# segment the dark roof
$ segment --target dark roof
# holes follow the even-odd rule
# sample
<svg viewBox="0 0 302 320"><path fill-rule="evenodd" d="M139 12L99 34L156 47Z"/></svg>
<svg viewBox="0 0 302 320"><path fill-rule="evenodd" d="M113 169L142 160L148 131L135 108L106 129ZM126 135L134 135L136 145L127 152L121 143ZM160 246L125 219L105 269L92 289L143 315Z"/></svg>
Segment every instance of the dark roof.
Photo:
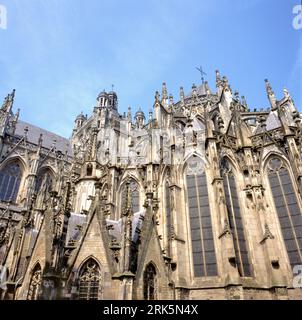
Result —
<svg viewBox="0 0 302 320"><path fill-rule="evenodd" d="M198 96L203 96L207 95L207 91L206 86L205 84L201 84L200 86L196 87L196 92ZM192 97L193 93L193 90L191 90L190 94L185 98L189 98Z"/></svg>
<svg viewBox="0 0 302 320"><path fill-rule="evenodd" d="M69 139L60 136L41 128L37 127L33 125L22 121L18 121L16 125L16 129L15 134L17 136L24 136L24 130L27 126L28 130L27 137L29 142L38 145L38 141L41 133L42 135L42 141L43 139L42 145L44 148L51 149L55 139L56 141L56 150L60 151L65 154L66 150L71 157L72 153L71 146Z"/></svg>
<svg viewBox="0 0 302 320"><path fill-rule="evenodd" d="M271 112L268 117L266 121L267 129L267 131L273 130L282 126L277 113L276 111L271 111Z"/></svg>
<svg viewBox="0 0 302 320"><path fill-rule="evenodd" d="M276 111L271 111L268 116L266 120L266 131L269 131L274 130L281 127L282 126L279 118ZM263 129L261 125L259 123L256 129L253 134L256 135L261 134L263 131Z"/></svg>

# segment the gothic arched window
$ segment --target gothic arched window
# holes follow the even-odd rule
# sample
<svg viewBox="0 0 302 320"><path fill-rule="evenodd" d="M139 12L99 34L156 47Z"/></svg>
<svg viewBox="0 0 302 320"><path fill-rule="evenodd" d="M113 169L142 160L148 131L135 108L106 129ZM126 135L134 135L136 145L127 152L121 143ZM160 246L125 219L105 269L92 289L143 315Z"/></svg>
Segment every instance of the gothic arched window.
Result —
<svg viewBox="0 0 302 320"><path fill-rule="evenodd" d="M128 193L127 195L128 185L129 187L131 199L131 205L133 213L139 212L140 208L139 186L139 185L134 179L130 179L128 182L123 185L121 194L122 194L121 204L122 210L125 209L126 203L127 205L127 201Z"/></svg>
<svg viewBox="0 0 302 320"><path fill-rule="evenodd" d="M48 169L42 169L38 174L35 189L36 192L39 192L41 188L47 192L51 191L51 190L53 186L53 176L50 170Z"/></svg>
<svg viewBox="0 0 302 320"><path fill-rule="evenodd" d="M277 213L283 237L286 248L291 266L300 265L302 264L302 220L301 211L298 202L297 195L294 189L293 183L286 165L284 163L280 158L273 158L269 161L267 169L268 177Z"/></svg>
<svg viewBox="0 0 302 320"><path fill-rule="evenodd" d="M79 273L79 300L98 300L99 296L99 292L101 279L101 272L98 264L94 259L90 258L82 267Z"/></svg>
<svg viewBox="0 0 302 320"><path fill-rule="evenodd" d="M22 176L22 172L20 164L16 161L15 161L6 165L0 172L0 200L16 202L17 197L21 181Z"/></svg>
<svg viewBox="0 0 302 320"><path fill-rule="evenodd" d="M27 298L27 300L38 300L39 296L40 289L42 281L42 271L41 266L38 262L34 268L32 272L32 276L30 282Z"/></svg>
<svg viewBox="0 0 302 320"><path fill-rule="evenodd" d="M204 165L201 159L196 157L189 160L187 164L186 174L187 194L187 199L189 212L191 236L194 271L195 277L213 276L217 276L217 266L214 241L213 235L211 214L210 210L208 193L207 178L204 169Z"/></svg>
<svg viewBox="0 0 302 320"><path fill-rule="evenodd" d="M149 263L146 267L144 273L144 299L147 300L156 300L157 298L157 285L156 270L155 266L151 263Z"/></svg>
<svg viewBox="0 0 302 320"><path fill-rule="evenodd" d="M233 235L234 244L236 257L236 262L240 276L245 277L251 276L251 271L248 252L247 248L245 232L244 230L239 200L237 186L234 174L231 166L228 160L224 158L221 164L221 168L225 193L227 210L228 214L229 225Z"/></svg>

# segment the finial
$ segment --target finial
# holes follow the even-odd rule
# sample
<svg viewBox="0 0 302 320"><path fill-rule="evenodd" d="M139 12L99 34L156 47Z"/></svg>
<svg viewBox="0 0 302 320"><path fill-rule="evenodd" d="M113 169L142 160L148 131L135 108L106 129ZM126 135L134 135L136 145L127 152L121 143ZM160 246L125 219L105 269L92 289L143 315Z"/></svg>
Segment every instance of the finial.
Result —
<svg viewBox="0 0 302 320"><path fill-rule="evenodd" d="M247 107L247 102L245 96L241 96L242 104L246 109Z"/></svg>
<svg viewBox="0 0 302 320"><path fill-rule="evenodd" d="M205 81L204 85L205 85L206 94L210 94L211 93L210 90L208 83L208 81Z"/></svg>
<svg viewBox="0 0 302 320"><path fill-rule="evenodd" d="M270 101L272 110L275 110L277 107L277 101L275 95L275 94L268 79L265 79L265 82L267 94Z"/></svg>
<svg viewBox="0 0 302 320"><path fill-rule="evenodd" d="M192 96L197 96L197 89L196 91L197 88L195 84L193 82L192 89Z"/></svg>
<svg viewBox="0 0 302 320"><path fill-rule="evenodd" d="M216 72L216 80L221 80L220 71L218 70L214 71Z"/></svg>
<svg viewBox="0 0 302 320"><path fill-rule="evenodd" d="M263 116L259 116L258 121L260 124L261 128L265 129L266 127L266 118Z"/></svg>
<svg viewBox="0 0 302 320"><path fill-rule="evenodd" d="M41 147L42 146L43 138L42 140L43 134L40 134L38 142L38 146Z"/></svg>
<svg viewBox="0 0 302 320"><path fill-rule="evenodd" d="M289 98L290 96L289 92L285 87L283 90L284 94L285 99L286 98Z"/></svg>
<svg viewBox="0 0 302 320"><path fill-rule="evenodd" d="M185 96L183 87L180 87L180 99L182 104L184 104L184 102Z"/></svg>
<svg viewBox="0 0 302 320"><path fill-rule="evenodd" d="M130 107L129 105L128 110L127 116L130 121L132 118L131 105Z"/></svg>
<svg viewBox="0 0 302 320"><path fill-rule="evenodd" d="M270 84L270 83L268 79L265 79L266 88L267 92L269 95L273 95L274 93Z"/></svg>
<svg viewBox="0 0 302 320"><path fill-rule="evenodd" d="M169 106L173 106L174 102L173 101L173 96L171 93L169 96Z"/></svg>
<svg viewBox="0 0 302 320"><path fill-rule="evenodd" d="M159 102L160 95L158 91L156 91L155 96L156 103L157 102Z"/></svg>
<svg viewBox="0 0 302 320"><path fill-rule="evenodd" d="M16 91L14 88L11 94L11 100L13 101L15 97L15 93Z"/></svg>
<svg viewBox="0 0 302 320"><path fill-rule="evenodd" d="M167 99L168 94L167 93L167 89L165 81L162 85L162 100L163 100Z"/></svg>
<svg viewBox="0 0 302 320"><path fill-rule="evenodd" d="M216 70L216 87L218 88L221 84L221 78L219 70Z"/></svg>
<svg viewBox="0 0 302 320"><path fill-rule="evenodd" d="M15 116L15 121L18 121L20 114L20 108L18 108L16 113Z"/></svg>

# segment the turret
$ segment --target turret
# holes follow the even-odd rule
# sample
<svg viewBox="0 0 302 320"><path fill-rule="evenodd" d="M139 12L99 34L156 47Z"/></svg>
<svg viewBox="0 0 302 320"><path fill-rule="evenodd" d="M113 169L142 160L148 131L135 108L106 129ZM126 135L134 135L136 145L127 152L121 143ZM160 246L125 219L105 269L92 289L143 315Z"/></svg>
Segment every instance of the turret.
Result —
<svg viewBox="0 0 302 320"><path fill-rule="evenodd" d="M108 108L111 109L115 110L116 112L118 109L118 101L116 92L113 91L113 90L108 93Z"/></svg>
<svg viewBox="0 0 302 320"><path fill-rule="evenodd" d="M145 117L144 113L139 106L139 110L136 112L135 117L136 124L137 128L142 128L144 126L145 122Z"/></svg>
<svg viewBox="0 0 302 320"><path fill-rule="evenodd" d="M77 129L81 128L86 120L87 120L87 116L84 116L83 112L80 113L82 114L80 114L76 117L75 124L75 129Z"/></svg>
<svg viewBox="0 0 302 320"><path fill-rule="evenodd" d="M105 108L107 104L107 99L108 99L107 94L104 89L98 96L97 99L97 104L98 108Z"/></svg>

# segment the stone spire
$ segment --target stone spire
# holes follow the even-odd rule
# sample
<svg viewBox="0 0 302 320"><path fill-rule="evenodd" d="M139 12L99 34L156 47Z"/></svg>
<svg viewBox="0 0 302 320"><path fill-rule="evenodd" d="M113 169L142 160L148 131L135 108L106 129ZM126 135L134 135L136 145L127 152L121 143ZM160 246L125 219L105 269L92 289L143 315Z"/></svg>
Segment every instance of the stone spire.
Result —
<svg viewBox="0 0 302 320"><path fill-rule="evenodd" d="M185 96L183 87L180 87L180 100L183 107L184 105Z"/></svg>
<svg viewBox="0 0 302 320"><path fill-rule="evenodd" d="M132 121L132 117L131 106L128 107L127 117L129 121Z"/></svg>
<svg viewBox="0 0 302 320"><path fill-rule="evenodd" d="M165 103L168 97L167 89L165 81L162 85L162 100L163 104Z"/></svg>
<svg viewBox="0 0 302 320"><path fill-rule="evenodd" d="M5 112L9 113L10 112L11 112L14 101L15 95L15 89L13 89L12 93L7 95L7 97L5 98L1 109Z"/></svg>
<svg viewBox="0 0 302 320"><path fill-rule="evenodd" d="M271 105L271 109L274 110L278 109L277 108L277 99L276 99L274 91L273 91L271 86L268 80L269 79L265 79L265 83L266 87L267 95Z"/></svg>
<svg viewBox="0 0 302 320"><path fill-rule="evenodd" d="M220 87L221 85L221 78L219 70L216 70L216 87Z"/></svg>

